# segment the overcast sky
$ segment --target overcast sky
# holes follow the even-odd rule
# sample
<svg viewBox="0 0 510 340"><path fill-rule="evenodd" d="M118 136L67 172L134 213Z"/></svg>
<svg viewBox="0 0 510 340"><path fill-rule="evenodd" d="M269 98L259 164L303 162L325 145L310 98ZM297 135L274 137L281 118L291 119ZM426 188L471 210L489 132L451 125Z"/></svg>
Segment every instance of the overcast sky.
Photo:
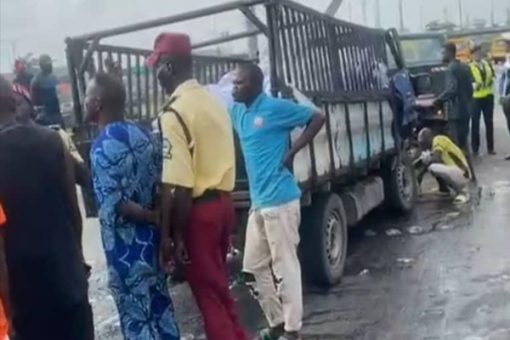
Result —
<svg viewBox="0 0 510 340"><path fill-rule="evenodd" d="M225 0L189 0L185 1L167 0L0 0L0 73L11 70L15 57L31 52L36 54L49 53L60 63L64 61L65 37L160 17L226 2ZM242 16L235 13L224 16L199 20L169 27L165 27L118 38L114 43L150 48L155 35L162 30L177 30L189 33L195 42L217 36L224 32L238 32L243 29ZM419 31L428 22L435 19L442 19L447 15L452 21L459 22L458 0L404 0L405 26L412 31ZM374 0L367 0L367 22L365 22L361 4L365 0L345 0L337 16L344 19L372 26L375 24ZM468 16L472 20L476 18L490 20L491 0L461 0L465 21ZM381 22L384 27L398 26L398 0L381 0ZM494 4L495 21L501 23L506 20L506 7L510 5L510 0L492 0ZM322 11L326 8L331 0L297 0L301 3Z"/></svg>

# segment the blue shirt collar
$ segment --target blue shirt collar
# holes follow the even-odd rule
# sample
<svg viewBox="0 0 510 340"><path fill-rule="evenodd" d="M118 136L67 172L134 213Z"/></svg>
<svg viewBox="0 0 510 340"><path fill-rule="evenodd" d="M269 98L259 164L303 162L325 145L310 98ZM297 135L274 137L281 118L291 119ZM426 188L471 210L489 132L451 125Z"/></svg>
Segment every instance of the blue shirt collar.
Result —
<svg viewBox="0 0 510 340"><path fill-rule="evenodd" d="M260 104L261 102L267 98L267 95L263 92L261 92L252 103L250 106L247 106L245 105L246 110L253 110L257 108Z"/></svg>

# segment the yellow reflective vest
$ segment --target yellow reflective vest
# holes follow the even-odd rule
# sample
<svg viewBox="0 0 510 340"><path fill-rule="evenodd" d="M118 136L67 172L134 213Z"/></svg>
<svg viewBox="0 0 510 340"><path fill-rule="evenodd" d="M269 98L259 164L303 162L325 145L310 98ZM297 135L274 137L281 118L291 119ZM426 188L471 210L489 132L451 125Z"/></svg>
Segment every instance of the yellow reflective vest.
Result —
<svg viewBox="0 0 510 340"><path fill-rule="evenodd" d="M485 70L485 79L482 78L482 73L477 62L472 62L470 66L471 66L471 71L474 79L475 85L473 96L476 99L480 98L484 98L490 95L493 95L493 87L495 74L493 69L491 65L485 60L483 60L482 63Z"/></svg>

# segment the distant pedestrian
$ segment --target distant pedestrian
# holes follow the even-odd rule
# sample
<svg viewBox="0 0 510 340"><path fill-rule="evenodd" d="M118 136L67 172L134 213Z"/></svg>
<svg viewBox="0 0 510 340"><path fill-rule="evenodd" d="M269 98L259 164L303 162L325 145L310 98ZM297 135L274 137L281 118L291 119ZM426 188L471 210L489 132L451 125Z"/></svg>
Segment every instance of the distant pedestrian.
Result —
<svg viewBox="0 0 510 340"><path fill-rule="evenodd" d="M236 103L230 111L234 127L239 136L244 156L250 186L251 210L247 227L243 266L243 271L249 274L247 280L265 315L270 328L261 332L260 339L300 339L299 333L301 329L303 312L301 271L297 251L299 241L300 207L301 192L291 171L294 157L301 149L310 143L324 124L324 116L308 107L296 104L288 100L273 98L263 93L263 73L256 64L247 63L239 66L234 84L233 95ZM290 133L297 127L306 127L300 137L290 146Z"/></svg>
<svg viewBox="0 0 510 340"><path fill-rule="evenodd" d="M36 75L32 81L31 86L32 99L35 106L39 106L43 108L44 112L51 121L51 124L56 124L63 125L63 121L61 111L57 90L58 83L57 79L53 74L53 66L51 58L47 55L42 55L39 59L40 72Z"/></svg>
<svg viewBox="0 0 510 340"><path fill-rule="evenodd" d="M234 208L230 193L234 189L235 175L235 161L233 131L227 110L219 100L192 77L192 67L191 46L189 37L183 34L163 33L157 37L153 53L146 62L155 68L161 85L170 97L160 117L160 124L163 143L162 206L163 259L167 264L172 258L171 244L174 243L176 261L184 268L184 272L203 317L207 339L214 340L243 340L247 338L245 332L238 319L234 301L230 294L226 262L230 236L234 227Z"/></svg>
<svg viewBox="0 0 510 340"><path fill-rule="evenodd" d="M456 46L453 42L445 45L443 52L443 61L448 64L448 69L446 75L446 88L444 92L439 95L436 104L439 107L445 107L446 113L450 135L457 145L467 154L469 150L468 143L469 127L470 113L473 94L473 79L469 67L456 59Z"/></svg>
<svg viewBox="0 0 510 340"><path fill-rule="evenodd" d="M32 124L21 124L16 122L16 101L10 84L0 77L0 165L0 198L8 218L5 228L5 246L14 328L17 340L49 339L56 340L90 340L94 338L92 313L88 298L87 274L84 268L80 237L81 216L77 200L71 158L57 133L49 129Z"/></svg>
<svg viewBox="0 0 510 340"><path fill-rule="evenodd" d="M174 310L167 284L166 276L159 266L158 258L160 241L159 216L155 203L160 171L160 155L149 133L136 125L124 120L126 94L123 84L113 75L97 73L88 86L86 96L87 119L98 123L101 130L91 149L91 159L94 187L99 206L99 215L103 245L105 251L109 277L109 285L119 313L122 332L125 340L180 340L178 327L174 315Z"/></svg>
<svg viewBox="0 0 510 340"><path fill-rule="evenodd" d="M425 128L420 131L418 138L419 143L422 150L422 154L420 160L428 171L435 177L445 183L449 189L453 190L455 196L454 201L459 204L466 203L469 199L469 195L467 189L467 185L471 175L467 160L461 149L448 137L444 135L438 135L434 136L432 130Z"/></svg>
<svg viewBox="0 0 510 340"><path fill-rule="evenodd" d="M507 121L507 126L510 133L510 34L504 35L507 47L507 51L506 60L503 66L499 85L499 89L500 103L501 104ZM510 154L505 159L510 161Z"/></svg>
<svg viewBox="0 0 510 340"><path fill-rule="evenodd" d="M487 146L487 150L490 155L495 155L494 144L494 125L493 121L494 111L494 83L496 74L492 65L489 61L483 59L482 54L481 46L477 46L472 50L473 60L470 66L474 82L474 88L471 118L471 144L473 153L478 156L480 144L480 120L482 113L484 118Z"/></svg>
<svg viewBox="0 0 510 340"><path fill-rule="evenodd" d="M17 59L15 62L14 69L15 77L12 83L23 87L25 90L30 91L31 87L31 82L33 78L33 75L27 70L27 66L25 61L21 59Z"/></svg>

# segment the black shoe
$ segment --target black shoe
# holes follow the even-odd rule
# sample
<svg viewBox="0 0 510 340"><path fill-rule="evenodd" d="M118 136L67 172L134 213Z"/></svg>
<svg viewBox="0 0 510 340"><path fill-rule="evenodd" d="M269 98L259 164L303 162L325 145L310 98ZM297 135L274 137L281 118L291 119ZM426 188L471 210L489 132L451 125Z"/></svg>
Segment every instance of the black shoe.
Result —
<svg viewBox="0 0 510 340"><path fill-rule="evenodd" d="M478 157L479 155L479 151L473 151L472 155L473 153L473 157Z"/></svg>
<svg viewBox="0 0 510 340"><path fill-rule="evenodd" d="M510 161L510 156L509 154L506 158L505 156L505 160L507 161Z"/></svg>
<svg viewBox="0 0 510 340"><path fill-rule="evenodd" d="M487 154L492 155L497 155L497 152L493 150L491 150L487 152L489 153Z"/></svg>

